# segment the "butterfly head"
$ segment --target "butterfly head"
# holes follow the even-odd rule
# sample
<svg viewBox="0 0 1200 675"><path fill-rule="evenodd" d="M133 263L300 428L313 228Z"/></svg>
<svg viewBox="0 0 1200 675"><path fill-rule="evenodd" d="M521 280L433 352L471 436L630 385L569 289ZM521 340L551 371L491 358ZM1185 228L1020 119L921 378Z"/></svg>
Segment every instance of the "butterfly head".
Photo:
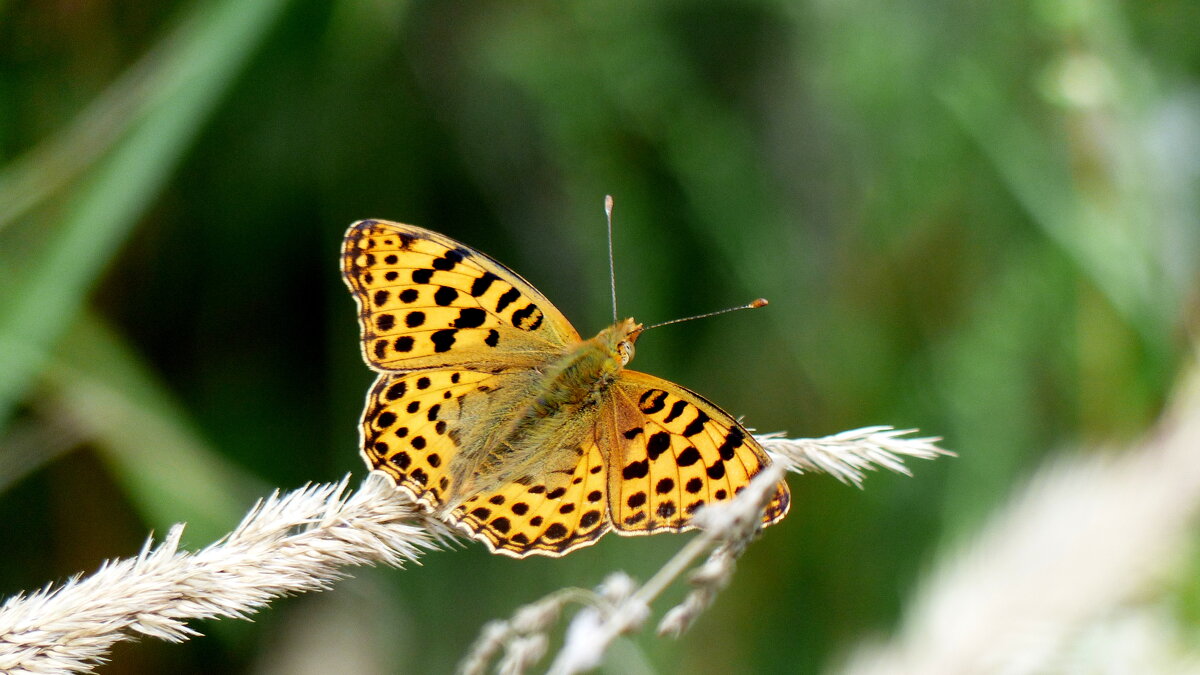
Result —
<svg viewBox="0 0 1200 675"><path fill-rule="evenodd" d="M632 360L635 352L634 344L643 329L643 325L630 318L619 321L600 333L597 338L618 368L622 368Z"/></svg>

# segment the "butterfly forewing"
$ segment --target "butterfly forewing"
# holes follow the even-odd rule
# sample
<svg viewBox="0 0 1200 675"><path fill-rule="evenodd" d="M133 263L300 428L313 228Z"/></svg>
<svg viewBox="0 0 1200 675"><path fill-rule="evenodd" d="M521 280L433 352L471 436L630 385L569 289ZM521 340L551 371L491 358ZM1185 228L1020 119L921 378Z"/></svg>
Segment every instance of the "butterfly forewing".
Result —
<svg viewBox="0 0 1200 675"><path fill-rule="evenodd" d="M635 371L623 371L615 386L614 412L620 452L614 454L610 471L610 502L614 527L620 534L647 534L690 529L693 513L703 505L732 500L770 460L761 446L736 420L694 392L663 379ZM786 484L781 482L763 517L765 525L773 523L785 516L791 498Z"/></svg>
<svg viewBox="0 0 1200 675"><path fill-rule="evenodd" d="M343 275L358 303L364 360L379 371L395 371L442 367L459 364L474 369L538 365L580 339L575 329L541 293L512 271L491 258L442 235L414 226L376 220L362 220L349 227L343 247Z"/></svg>

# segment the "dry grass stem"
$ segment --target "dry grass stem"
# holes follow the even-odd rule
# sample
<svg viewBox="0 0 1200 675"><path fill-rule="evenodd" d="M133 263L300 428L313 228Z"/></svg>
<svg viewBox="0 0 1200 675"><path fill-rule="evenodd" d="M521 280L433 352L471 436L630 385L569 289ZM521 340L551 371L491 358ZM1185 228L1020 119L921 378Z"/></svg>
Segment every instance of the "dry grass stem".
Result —
<svg viewBox="0 0 1200 675"><path fill-rule="evenodd" d="M1150 669L1145 662L1130 670L1058 667L1076 661L1081 644L1123 615L1161 594L1191 545L1200 508L1200 369L1195 366L1157 430L1139 445L1121 453L1095 453L1059 458L1041 471L999 511L974 539L942 560L916 595L897 634L887 643L862 646L840 672L855 675L981 673L1015 675L1050 672L1175 672L1176 668ZM1194 650L1176 659L1183 669L1200 661ZM1105 646L1116 664L1120 646ZM1141 635L1133 629L1112 635Z"/></svg>
<svg viewBox="0 0 1200 675"><path fill-rule="evenodd" d="M589 591L575 587L560 590L518 610L511 619L503 621L492 621L486 625L465 659L459 664L459 672L465 675L481 675L486 672L488 666L503 650L504 654L499 670L504 671L506 667L515 672L520 672L536 663L544 652L544 646L547 642L546 634L557 622L564 608L573 603L586 605L600 601ZM526 663L531 643L543 645L542 653L531 662Z"/></svg>
<svg viewBox="0 0 1200 675"><path fill-rule="evenodd" d="M846 431L818 439L787 439L779 432L756 436L773 458L785 464L789 470L799 473L812 471L830 474L841 482L861 487L865 478L865 472L881 468L905 475L912 475L904 463L904 458L934 459L940 456L953 456L954 454L935 445L942 439L935 437L904 438L916 430L898 430L888 426L874 426Z"/></svg>
<svg viewBox="0 0 1200 675"><path fill-rule="evenodd" d="M372 475L355 493L346 493L347 480L274 495L256 505L232 533L197 553L178 550L183 525L176 525L158 545L149 540L138 557L108 562L89 577L77 577L59 586L9 598L0 608L0 671L37 674L85 672L104 660L115 642L143 635L179 642L197 635L188 620L221 617L244 618L281 595L326 589L345 575L343 567L377 563L398 566L452 540L451 530L405 500L387 480ZM902 439L903 432L877 427L817 440L789 440L773 435L762 438L776 461L729 505L711 506L696 514L702 530L661 570L640 588L622 572L613 575L594 591L567 588L521 610L509 621L490 624L461 666L466 673L482 673L501 651L500 671L519 674L538 662L548 650L548 634L567 604L582 604L552 665L552 673L574 673L596 666L615 637L639 629L650 614L650 603L702 556L710 556L691 576L694 586L681 605L668 612L659 631L676 635L688 627L730 579L737 556L758 533L761 513L785 469L826 471L844 480L860 483L863 469L879 466L906 473L901 458L945 455L930 439Z"/></svg>
<svg viewBox="0 0 1200 675"><path fill-rule="evenodd" d="M569 603L583 605L568 625L562 645L548 669L552 675L570 675L599 667L608 648L619 636L639 631L650 615L652 602L685 573L693 587L680 604L668 610L658 625L659 635L678 636L687 630L729 582L742 552L761 533L761 515L786 471L830 473L841 481L861 486L866 471L881 467L909 475L903 457L930 459L950 453L937 447L933 438L903 438L912 431L898 431L888 427L869 427L819 439L787 439L778 434L757 436L774 460L731 502L706 506L696 513L696 522L701 531L641 587L622 571L612 575L593 591L566 588L519 610L511 620L490 623L459 668L466 675L481 675L496 655L505 650L498 669L502 673L523 673L537 663L529 659L535 652L525 646L525 641L536 641L539 657L547 645L548 633ZM521 619L531 614L540 618L535 622ZM696 561L708 554L704 561L694 568Z"/></svg>
<svg viewBox="0 0 1200 675"><path fill-rule="evenodd" d="M143 635L179 642L199 634L186 624L187 620L220 617L244 618L281 595L326 589L343 576L342 567L378 563L398 567L439 542L439 534L426 528L423 518L387 482L372 477L357 492L346 494L347 482L311 486L269 497L256 505L232 533L197 553L178 550L182 526L174 526L158 546L148 541L139 556L105 563L98 571L85 578L77 577L57 587L14 596L0 606L0 672L44 674L86 672L103 660L115 642Z"/></svg>

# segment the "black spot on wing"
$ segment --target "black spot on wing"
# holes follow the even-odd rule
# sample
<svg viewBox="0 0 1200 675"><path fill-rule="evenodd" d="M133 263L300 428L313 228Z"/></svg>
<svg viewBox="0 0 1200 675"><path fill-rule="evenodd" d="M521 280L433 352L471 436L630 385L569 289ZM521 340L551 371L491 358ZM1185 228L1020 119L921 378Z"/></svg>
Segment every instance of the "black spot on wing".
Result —
<svg viewBox="0 0 1200 675"><path fill-rule="evenodd" d="M687 407L687 402L681 399L675 402L672 406L667 417L662 421L665 423L670 423L680 415Z"/></svg>
<svg viewBox="0 0 1200 675"><path fill-rule="evenodd" d="M701 455L696 447L690 446L685 449L677 456L676 461L677 464L682 467L688 467L694 465L702 459Z"/></svg>
<svg viewBox="0 0 1200 675"><path fill-rule="evenodd" d="M622 475L624 479L629 480L645 477L648 473L648 460L641 460L629 463L623 470Z"/></svg>
<svg viewBox="0 0 1200 675"><path fill-rule="evenodd" d="M503 294L502 294L498 301L495 312L499 313L509 306L512 302L518 299L520 295L516 288L511 288Z"/></svg>
<svg viewBox="0 0 1200 675"><path fill-rule="evenodd" d="M667 396L667 392L657 389L649 389L640 396L638 406L641 411L648 414L653 414L662 410L665 406L665 400Z"/></svg>
<svg viewBox="0 0 1200 675"><path fill-rule="evenodd" d="M481 326L487 318L487 314L483 309L473 307L460 310L458 318L454 321L452 325L457 328L475 328Z"/></svg>
<svg viewBox="0 0 1200 675"><path fill-rule="evenodd" d="M652 461L656 460L664 451L670 448L671 442L671 438L669 432L661 431L650 436L647 441L647 452L648 458Z"/></svg>
<svg viewBox="0 0 1200 675"><path fill-rule="evenodd" d="M703 431L705 424L710 420L709 416L702 411L698 410L696 418L683 430L682 435L688 437L695 435Z"/></svg>
<svg viewBox="0 0 1200 675"><path fill-rule="evenodd" d="M500 278L490 272L485 272L483 275L475 279L469 292L474 297L479 297L485 294L494 282Z"/></svg>
<svg viewBox="0 0 1200 675"><path fill-rule="evenodd" d="M730 429L718 451L722 459L729 460L733 458L735 454L735 450L743 444L745 436L744 432L739 428L735 426Z"/></svg>
<svg viewBox="0 0 1200 675"><path fill-rule="evenodd" d="M444 271L452 270L457 264L463 260L463 254L456 250L449 250L441 257L433 260L432 265L434 269Z"/></svg>
<svg viewBox="0 0 1200 675"><path fill-rule="evenodd" d="M726 472L723 460L719 459L705 470L708 477L715 480L725 476Z"/></svg>
<svg viewBox="0 0 1200 675"><path fill-rule="evenodd" d="M457 290L453 288L442 286L438 290L434 295L435 303L440 306L449 306L456 300L459 294Z"/></svg>
<svg viewBox="0 0 1200 675"><path fill-rule="evenodd" d="M543 318L543 314L535 304L531 303L526 306L513 312L512 318L512 322L514 326L523 330L530 331L534 330L541 325Z"/></svg>
<svg viewBox="0 0 1200 675"><path fill-rule="evenodd" d="M448 351L456 341L455 335L458 329L444 329L435 332L431 335L431 339L434 344L435 352L441 353Z"/></svg>

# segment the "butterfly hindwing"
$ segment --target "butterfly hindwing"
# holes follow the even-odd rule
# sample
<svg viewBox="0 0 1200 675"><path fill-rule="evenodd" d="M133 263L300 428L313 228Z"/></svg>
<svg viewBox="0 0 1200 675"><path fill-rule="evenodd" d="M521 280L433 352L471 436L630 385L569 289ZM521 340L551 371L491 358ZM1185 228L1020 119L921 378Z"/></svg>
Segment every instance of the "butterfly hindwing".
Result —
<svg viewBox="0 0 1200 675"><path fill-rule="evenodd" d="M609 493L613 524L619 534L631 535L691 529L692 514L703 505L731 500L770 460L758 442L732 417L697 394L681 386L647 374L623 370L615 385L614 416L616 427L615 451L610 471ZM788 511L790 496L786 483L781 482L763 517L765 525L779 521Z"/></svg>
<svg viewBox="0 0 1200 675"><path fill-rule="evenodd" d="M441 505L451 492L450 464L460 451L458 439L468 397L480 397L496 388L497 375L467 370L438 370L408 373L380 374L369 393L361 424L362 454L372 469L385 473L414 498L432 509Z"/></svg>
<svg viewBox="0 0 1200 675"><path fill-rule="evenodd" d="M531 553L558 557L593 542L611 529L608 506L606 461L596 439L571 449L578 457L575 467L561 476L540 476L506 484L495 490L474 495L453 512L453 520L487 544L491 551L515 557L523 557Z"/></svg>
<svg viewBox="0 0 1200 675"><path fill-rule="evenodd" d="M477 370L535 365L580 339L576 331L548 299L511 270L490 257L442 235L418 227L378 220L365 220L354 223L347 232L342 253L343 276L358 303L364 360L378 371L399 371L460 365Z"/></svg>
<svg viewBox="0 0 1200 675"><path fill-rule="evenodd" d="M389 476L397 486L444 519L487 544L492 551L520 558L532 552L555 557L595 541L609 530L606 462L596 434L589 432L585 438L561 450L569 459L562 465L570 467L546 475L528 476L492 489L468 492L460 497L452 467L465 449L459 444L472 437L473 424L486 426L497 421L495 401L502 401L528 379L517 373L490 374L467 370L450 369L380 374L371 390L361 424L363 454L370 467Z"/></svg>

